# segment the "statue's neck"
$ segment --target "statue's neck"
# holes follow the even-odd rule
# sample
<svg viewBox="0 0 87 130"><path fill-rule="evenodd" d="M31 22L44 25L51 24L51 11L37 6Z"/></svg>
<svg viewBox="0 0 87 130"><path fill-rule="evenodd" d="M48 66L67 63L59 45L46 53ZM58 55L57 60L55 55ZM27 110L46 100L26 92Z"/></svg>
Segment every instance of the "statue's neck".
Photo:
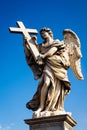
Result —
<svg viewBox="0 0 87 130"><path fill-rule="evenodd" d="M53 43L53 39L51 38L47 39L46 39L44 43L44 46L47 46L52 44Z"/></svg>

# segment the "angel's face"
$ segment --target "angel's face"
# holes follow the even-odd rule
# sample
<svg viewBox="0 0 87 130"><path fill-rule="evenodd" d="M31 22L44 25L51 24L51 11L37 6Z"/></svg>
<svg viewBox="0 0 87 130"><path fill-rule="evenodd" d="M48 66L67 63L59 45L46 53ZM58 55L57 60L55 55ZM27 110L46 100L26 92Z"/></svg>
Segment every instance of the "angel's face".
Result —
<svg viewBox="0 0 87 130"><path fill-rule="evenodd" d="M41 37L44 39L48 39L50 36L48 32L44 31L41 32Z"/></svg>

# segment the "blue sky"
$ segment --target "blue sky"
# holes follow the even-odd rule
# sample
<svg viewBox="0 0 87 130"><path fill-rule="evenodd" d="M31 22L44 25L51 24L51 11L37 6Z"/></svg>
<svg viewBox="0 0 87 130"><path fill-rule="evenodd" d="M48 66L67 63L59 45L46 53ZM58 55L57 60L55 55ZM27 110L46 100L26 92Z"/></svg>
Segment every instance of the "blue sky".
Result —
<svg viewBox="0 0 87 130"><path fill-rule="evenodd" d="M38 31L43 27L50 27L52 30L54 34L54 38L62 40L64 38L63 37L62 33L63 29L69 28L76 32L81 42L81 49L83 57L82 57L81 61L82 71L84 76L84 80L82 81L77 80L70 69L68 73L70 82L71 82L71 92L66 98L65 103L65 107L66 111L72 112L72 117L76 120L77 124L74 128L74 130L87 130L87 75L87 1L85 0L13 0L15 1L9 0L1 0L0 3L0 60L1 58L0 69L1 74L0 77L0 130L28 130L28 126L24 123L23 119L30 119L32 116L32 111L27 109L25 105L27 101L31 99L37 87L38 81L35 81L32 73L30 69L27 65L25 59L23 47L23 39L21 35L15 34L11 34L8 29L10 27L16 27L16 21L21 21L24 23L26 27L30 28L34 28L38 30ZM37 38L39 44L43 41L42 40L39 34L38 34Z"/></svg>

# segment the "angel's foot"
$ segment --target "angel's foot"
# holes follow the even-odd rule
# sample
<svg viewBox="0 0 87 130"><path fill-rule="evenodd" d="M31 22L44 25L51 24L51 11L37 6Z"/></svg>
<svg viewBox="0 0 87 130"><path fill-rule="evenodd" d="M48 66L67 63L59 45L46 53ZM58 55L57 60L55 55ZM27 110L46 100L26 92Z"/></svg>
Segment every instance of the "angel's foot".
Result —
<svg viewBox="0 0 87 130"><path fill-rule="evenodd" d="M40 107L35 111L35 115L36 114L42 111L43 109L44 108Z"/></svg>
<svg viewBox="0 0 87 130"><path fill-rule="evenodd" d="M39 118L41 115L41 111L44 110L40 107L34 112L33 117L34 118Z"/></svg>
<svg viewBox="0 0 87 130"><path fill-rule="evenodd" d="M52 108L52 111L56 111L56 108Z"/></svg>
<svg viewBox="0 0 87 130"><path fill-rule="evenodd" d="M61 111L65 111L63 107L60 107L59 110Z"/></svg>

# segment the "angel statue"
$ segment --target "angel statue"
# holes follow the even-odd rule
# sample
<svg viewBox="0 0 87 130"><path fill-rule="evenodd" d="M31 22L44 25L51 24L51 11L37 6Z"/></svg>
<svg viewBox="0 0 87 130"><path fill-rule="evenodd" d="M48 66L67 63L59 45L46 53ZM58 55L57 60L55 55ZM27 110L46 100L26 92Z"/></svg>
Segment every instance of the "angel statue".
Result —
<svg viewBox="0 0 87 130"><path fill-rule="evenodd" d="M36 36L32 36L32 40L38 50L40 55L38 56L37 61L35 60L29 47L27 43L27 37L24 38L24 50L27 63L33 72L34 73L34 77L35 79L39 79L37 90L32 99L26 105L26 106L28 109L32 109L34 111L33 118L44 117L48 116L52 116L60 114L64 114L68 113L64 110L64 101L65 97L70 91L70 83L68 79L67 72L69 67L71 67L77 79L82 80L83 78L82 72L81 71L81 67L80 60L82 56L81 54L80 45L80 41L78 37L73 31L69 29L65 29L63 32L64 38L62 41L53 39L53 34L51 30L51 29L45 27L40 30L40 34L43 40L43 43L41 44L37 44L37 41Z"/></svg>

